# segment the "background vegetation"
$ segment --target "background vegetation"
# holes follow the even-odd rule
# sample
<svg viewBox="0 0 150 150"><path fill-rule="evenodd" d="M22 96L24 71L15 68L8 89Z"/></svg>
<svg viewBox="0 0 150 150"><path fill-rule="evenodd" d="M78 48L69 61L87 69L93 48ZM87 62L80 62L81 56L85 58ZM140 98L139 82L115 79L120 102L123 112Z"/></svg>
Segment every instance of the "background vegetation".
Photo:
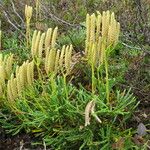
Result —
<svg viewBox="0 0 150 150"><path fill-rule="evenodd" d="M32 85L25 88L21 95L15 102L15 111L8 102L7 97L0 96L0 125L3 127L0 129L1 137L0 148L4 149L25 148L29 148L60 149L100 149L104 150L115 149L134 149L145 150L150 148L149 139L149 125L150 113L149 109L150 103L150 28L150 4L149 0L81 0L71 1L61 0L41 1L36 8L36 1L24 0L20 1L16 0L5 0L0 2L0 10L2 38L1 43L1 53L5 56L13 52L14 56L14 72L17 65L21 66L24 61L31 60L30 47L26 47L26 26L24 12L24 8L26 4L33 7L33 15L30 22L31 32L31 36L35 29L46 32L49 27L55 28L57 25L59 30L58 38L56 42L57 48L61 49L62 46L72 44L73 46L73 60L75 64L69 76L65 77L61 74L59 76L51 75L47 76L43 74L43 70L38 70L38 63L36 63L35 71L38 73L34 76L36 80ZM121 27L121 31L118 44L112 51L108 59L109 69L109 79L110 101L109 105L106 103L107 95L106 89L105 66L102 66L95 74L94 82L96 82L96 93L92 94L92 73L90 67L82 57L84 55L86 34L85 19L87 13L91 14L97 11L101 12L108 10L115 13L116 18L120 23ZM92 100L96 101L95 111L92 115L89 126L84 127L85 119L85 108ZM98 123L97 116L103 123Z"/></svg>

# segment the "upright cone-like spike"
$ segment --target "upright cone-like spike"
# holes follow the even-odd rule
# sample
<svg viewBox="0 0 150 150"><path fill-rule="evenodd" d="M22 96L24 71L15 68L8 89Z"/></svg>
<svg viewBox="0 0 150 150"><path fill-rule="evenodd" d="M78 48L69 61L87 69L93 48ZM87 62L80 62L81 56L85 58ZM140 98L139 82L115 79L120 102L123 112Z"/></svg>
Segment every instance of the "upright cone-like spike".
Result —
<svg viewBox="0 0 150 150"><path fill-rule="evenodd" d="M12 70L13 60L14 62L13 58L13 54L12 54L7 58L6 65L6 70L7 78L9 78L11 74Z"/></svg>
<svg viewBox="0 0 150 150"><path fill-rule="evenodd" d="M90 25L91 29L90 27L90 42L95 42L95 30L96 22L96 18L95 14L92 14L91 16Z"/></svg>
<svg viewBox="0 0 150 150"><path fill-rule="evenodd" d="M56 50L55 49L51 49L49 55L48 61L47 64L48 62L48 67L47 74L53 71L54 71L55 64Z"/></svg>
<svg viewBox="0 0 150 150"><path fill-rule="evenodd" d="M96 22L96 41L100 40L99 39L101 27L101 18L102 18L100 13L97 17Z"/></svg>
<svg viewBox="0 0 150 150"><path fill-rule="evenodd" d="M59 62L59 66L62 71L63 68L64 57L66 46L63 46L61 52Z"/></svg>
<svg viewBox="0 0 150 150"><path fill-rule="evenodd" d="M42 54L44 46L43 48L43 46L45 37L45 33L44 32L41 36L39 44L39 48L37 49L39 49L38 54L38 56L41 60L42 58Z"/></svg>
<svg viewBox="0 0 150 150"><path fill-rule="evenodd" d="M10 86L11 92L13 99L16 99L18 95L16 81L16 79L14 79L14 75L12 73L10 81Z"/></svg>
<svg viewBox="0 0 150 150"><path fill-rule="evenodd" d="M32 40L31 53L31 54L33 58L35 54L35 46L37 34L37 30L35 30L33 34Z"/></svg>
<svg viewBox="0 0 150 150"><path fill-rule="evenodd" d="M27 43L27 47L29 47L30 39L30 22L32 15L32 7L30 6L25 5L25 11L26 25L26 37Z"/></svg>
<svg viewBox="0 0 150 150"><path fill-rule="evenodd" d="M53 32L52 39L51 48L54 48L55 47L57 35L58 27L56 27Z"/></svg>
<svg viewBox="0 0 150 150"><path fill-rule="evenodd" d="M0 66L0 84L3 88L5 84L6 75L5 71L4 66Z"/></svg>
<svg viewBox="0 0 150 150"><path fill-rule="evenodd" d="M12 92L11 85L11 81L9 80L7 84L7 96L8 100L13 101L14 101L14 98Z"/></svg>
<svg viewBox="0 0 150 150"><path fill-rule="evenodd" d="M40 30L37 34L34 47L34 56L37 56L38 52L39 43L40 41L41 33Z"/></svg>
<svg viewBox="0 0 150 150"><path fill-rule="evenodd" d="M96 15L94 14L91 15L87 14L86 19L86 31L85 50L85 54L89 62L91 63L91 61L92 60L96 62L92 62L94 64L97 66L98 64L98 66L103 63L104 57L105 52L106 52L108 47L113 46L113 47L117 44L120 30L120 25L116 20L114 14L115 13L110 13L110 11L103 11L102 16L98 11ZM93 51L93 44L95 48L95 51ZM92 55L96 55L94 59L93 58L94 56Z"/></svg>
<svg viewBox="0 0 150 150"><path fill-rule="evenodd" d="M85 43L86 45L85 52L87 55L89 45L90 37L90 15L88 13L86 16L86 37Z"/></svg>
<svg viewBox="0 0 150 150"><path fill-rule="evenodd" d="M57 73L59 68L59 62L60 54L60 50L58 50L56 56L55 63L55 67L54 72Z"/></svg>
<svg viewBox="0 0 150 150"><path fill-rule="evenodd" d="M45 51L47 51L48 48L50 48L51 40L52 32L52 28L49 28L46 33L45 42ZM45 52L45 56L47 53L47 52Z"/></svg>

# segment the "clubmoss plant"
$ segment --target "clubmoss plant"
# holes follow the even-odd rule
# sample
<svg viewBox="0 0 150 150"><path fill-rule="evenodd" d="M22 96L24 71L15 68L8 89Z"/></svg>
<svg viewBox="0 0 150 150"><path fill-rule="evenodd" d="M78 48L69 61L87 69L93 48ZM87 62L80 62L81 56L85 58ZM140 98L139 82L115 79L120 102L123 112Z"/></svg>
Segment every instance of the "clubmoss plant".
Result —
<svg viewBox="0 0 150 150"><path fill-rule="evenodd" d="M90 65L91 65L92 71L92 88L93 94L95 91L95 81L94 76L95 68L99 68L104 62L106 77L106 85L107 101L108 105L109 103L109 87L108 68L108 54L110 49L114 49L112 48L117 44L120 30L120 25L116 20L114 16L114 13L110 13L110 11L103 11L102 15L98 12L97 11L97 15L93 14L91 15L87 14L86 19L86 29L85 54Z"/></svg>

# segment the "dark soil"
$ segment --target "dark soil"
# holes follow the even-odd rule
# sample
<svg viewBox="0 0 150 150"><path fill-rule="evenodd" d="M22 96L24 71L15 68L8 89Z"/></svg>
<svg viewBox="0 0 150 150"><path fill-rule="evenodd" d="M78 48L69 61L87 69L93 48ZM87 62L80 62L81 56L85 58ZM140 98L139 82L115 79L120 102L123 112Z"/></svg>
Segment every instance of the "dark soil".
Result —
<svg viewBox="0 0 150 150"><path fill-rule="evenodd" d="M6 134L5 130L4 129L0 127L0 150L33 150L31 149L38 150L43 150L44 148L40 146L33 146L32 143L33 142L35 141L35 137L32 135L31 135L24 133L19 134L15 136L13 136Z"/></svg>

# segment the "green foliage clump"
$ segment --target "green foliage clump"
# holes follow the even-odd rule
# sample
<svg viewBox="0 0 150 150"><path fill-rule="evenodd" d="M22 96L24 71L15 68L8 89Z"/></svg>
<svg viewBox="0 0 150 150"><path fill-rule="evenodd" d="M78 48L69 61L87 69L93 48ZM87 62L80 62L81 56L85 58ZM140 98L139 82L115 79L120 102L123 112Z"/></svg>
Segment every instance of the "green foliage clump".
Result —
<svg viewBox="0 0 150 150"><path fill-rule="evenodd" d="M26 89L22 94L15 102L15 109L11 112L15 116L15 120L19 120L15 123L13 118L9 119L9 123L3 122L3 127L7 129L7 131L16 134L21 130L24 129L28 132L34 133L38 136L42 137L46 144L50 146L55 149L59 148L62 149L68 149L76 147L81 149L90 148L96 148L100 147L110 149L113 140L122 136L125 136L127 138L125 133L121 132L126 121L130 116L132 112L136 106L136 101L134 97L130 93L130 91L121 93L120 91L116 91L116 96L110 108L105 102L105 87L102 83L97 95L92 95L91 93L81 86L79 89L74 86L70 83L65 83L63 77L59 77L55 78L51 77L44 85L42 81L38 80L31 86ZM96 108L94 113L91 117L90 125L86 127L84 126L85 122L84 116L86 104L93 99L96 104ZM95 113L102 121L101 125L95 118ZM131 134L129 129L127 134ZM9 125L13 124L13 126Z"/></svg>

